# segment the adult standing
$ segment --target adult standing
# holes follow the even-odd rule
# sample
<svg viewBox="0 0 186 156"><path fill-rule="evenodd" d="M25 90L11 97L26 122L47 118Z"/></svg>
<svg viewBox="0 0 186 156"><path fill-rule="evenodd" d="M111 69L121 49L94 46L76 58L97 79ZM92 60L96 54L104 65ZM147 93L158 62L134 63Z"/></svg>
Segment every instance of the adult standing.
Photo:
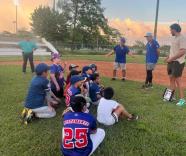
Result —
<svg viewBox="0 0 186 156"><path fill-rule="evenodd" d="M23 62L22 68L22 72L25 74L26 73L27 61L29 60L32 73L34 73L34 69L33 54L34 50L36 50L38 48L37 45L28 38L27 38L24 40L19 42L18 45L22 50Z"/></svg>
<svg viewBox="0 0 186 156"><path fill-rule="evenodd" d="M181 34L181 28L179 24L173 24L170 26L170 30L173 37L174 35L174 37L171 44L170 54L169 55L164 61L168 63L167 68L168 73L170 80L170 90L171 88L174 92L176 90L176 86L178 88L179 92L179 98L180 98L177 104L179 106L183 106L185 103L183 86L182 85L182 79L181 81L183 71L185 66L186 47L186 41L185 37Z"/></svg>
<svg viewBox="0 0 186 156"><path fill-rule="evenodd" d="M160 51L160 47L159 43L155 40L154 41L152 33L148 33L143 37L146 37L147 41L146 48L146 77L145 84L141 87L146 89L149 88L153 88L153 82L152 84L153 78L153 70L154 70L159 58Z"/></svg>
<svg viewBox="0 0 186 156"><path fill-rule="evenodd" d="M116 80L117 72L117 71L120 67L122 71L122 81L125 81L126 79L126 55L129 54L127 55L132 55L132 51L131 53L128 47L128 46L125 45L126 41L126 39L122 37L120 40L120 44L115 46L113 51L107 54L106 56L110 56L114 54L115 54L115 59L113 72L113 76L112 80Z"/></svg>

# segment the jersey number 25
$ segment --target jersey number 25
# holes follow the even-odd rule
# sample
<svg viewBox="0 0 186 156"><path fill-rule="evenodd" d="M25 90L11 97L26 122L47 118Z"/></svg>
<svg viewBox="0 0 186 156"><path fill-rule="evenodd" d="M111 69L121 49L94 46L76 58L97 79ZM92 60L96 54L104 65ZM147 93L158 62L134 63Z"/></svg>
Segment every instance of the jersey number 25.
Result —
<svg viewBox="0 0 186 156"><path fill-rule="evenodd" d="M87 139L88 128L77 128L74 130L70 128L64 128L63 131L63 137L64 135L63 142L63 147L66 149L74 149L75 147L78 148L83 148L87 146L88 144L88 137Z"/></svg>

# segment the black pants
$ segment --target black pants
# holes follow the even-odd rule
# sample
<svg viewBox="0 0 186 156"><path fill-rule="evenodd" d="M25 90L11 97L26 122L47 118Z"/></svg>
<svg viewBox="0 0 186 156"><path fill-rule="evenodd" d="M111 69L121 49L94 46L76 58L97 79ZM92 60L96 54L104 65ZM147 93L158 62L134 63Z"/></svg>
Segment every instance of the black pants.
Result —
<svg viewBox="0 0 186 156"><path fill-rule="evenodd" d="M29 60L32 73L33 71L34 73L34 69L33 56L33 51L32 53L28 53L27 55L27 53L23 53L23 62L22 71L25 73L26 72L27 62Z"/></svg>
<svg viewBox="0 0 186 156"><path fill-rule="evenodd" d="M146 80L145 84L147 84L152 83L153 75L153 71L151 70L147 70L146 73Z"/></svg>

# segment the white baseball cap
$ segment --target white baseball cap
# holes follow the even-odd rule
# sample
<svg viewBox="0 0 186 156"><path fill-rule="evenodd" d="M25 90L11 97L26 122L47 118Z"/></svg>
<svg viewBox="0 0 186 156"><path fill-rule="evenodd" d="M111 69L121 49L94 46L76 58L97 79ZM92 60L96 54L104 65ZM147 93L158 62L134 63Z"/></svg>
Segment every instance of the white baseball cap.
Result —
<svg viewBox="0 0 186 156"><path fill-rule="evenodd" d="M154 35L150 32L147 32L145 36L143 37L152 37Z"/></svg>

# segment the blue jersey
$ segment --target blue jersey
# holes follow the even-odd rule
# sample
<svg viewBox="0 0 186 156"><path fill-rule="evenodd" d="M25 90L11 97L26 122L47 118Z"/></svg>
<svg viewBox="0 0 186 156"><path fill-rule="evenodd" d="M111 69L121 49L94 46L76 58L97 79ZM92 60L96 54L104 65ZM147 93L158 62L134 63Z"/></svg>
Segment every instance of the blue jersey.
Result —
<svg viewBox="0 0 186 156"><path fill-rule="evenodd" d="M32 79L31 84L29 89L28 94L25 101L25 107L27 108L34 109L39 108L47 105L45 103L46 91L50 90L49 85L49 81L48 79L41 76L37 76Z"/></svg>
<svg viewBox="0 0 186 156"><path fill-rule="evenodd" d="M122 63L126 63L126 56L129 52L129 48L127 46L123 46L123 47L120 45L118 45L114 47L115 57L115 62Z"/></svg>
<svg viewBox="0 0 186 156"><path fill-rule="evenodd" d="M53 64L52 66L51 64L50 71L51 74L55 74L56 79L61 89L63 87L64 83L64 77L60 77L60 74L64 72L64 70L62 66L60 65ZM51 89L55 89L56 87L54 83L53 82L52 80L51 83Z"/></svg>
<svg viewBox="0 0 186 156"><path fill-rule="evenodd" d="M93 146L92 142L90 138L90 134L96 130L97 128L96 122L95 118L91 115L86 113L78 112L69 112L64 115L63 128L63 135L61 149L64 156L87 156L91 153Z"/></svg>
<svg viewBox="0 0 186 156"><path fill-rule="evenodd" d="M76 95L81 94L81 90L80 89L75 87L74 87L72 84L68 90L67 90L65 103L66 103L67 106L70 106L71 97L75 96Z"/></svg>
<svg viewBox="0 0 186 156"><path fill-rule="evenodd" d="M152 42L148 42L146 46L146 63L157 63L159 56L158 57L158 52L157 51L160 47L159 43L157 41L153 40Z"/></svg>
<svg viewBox="0 0 186 156"><path fill-rule="evenodd" d="M94 83L90 83L89 91L89 95L92 101L93 102L94 102L98 101L97 94L100 94L100 88L98 84L93 82Z"/></svg>
<svg viewBox="0 0 186 156"><path fill-rule="evenodd" d="M86 77L84 78L90 79L91 77L91 75L84 73L83 72L82 77Z"/></svg>

